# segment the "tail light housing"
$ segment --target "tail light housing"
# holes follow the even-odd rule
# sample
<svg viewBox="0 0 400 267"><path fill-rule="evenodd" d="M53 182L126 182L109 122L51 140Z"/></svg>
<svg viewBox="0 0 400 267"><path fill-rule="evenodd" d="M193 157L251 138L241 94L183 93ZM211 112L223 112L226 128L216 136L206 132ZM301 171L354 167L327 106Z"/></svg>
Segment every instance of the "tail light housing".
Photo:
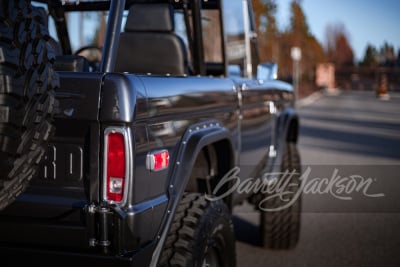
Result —
<svg viewBox="0 0 400 267"><path fill-rule="evenodd" d="M108 202L118 204L124 202L126 198L127 190L129 179L129 160L130 156L129 152L128 139L129 136L124 129L119 129L114 128L105 130L104 147L104 159L103 190L103 199Z"/></svg>

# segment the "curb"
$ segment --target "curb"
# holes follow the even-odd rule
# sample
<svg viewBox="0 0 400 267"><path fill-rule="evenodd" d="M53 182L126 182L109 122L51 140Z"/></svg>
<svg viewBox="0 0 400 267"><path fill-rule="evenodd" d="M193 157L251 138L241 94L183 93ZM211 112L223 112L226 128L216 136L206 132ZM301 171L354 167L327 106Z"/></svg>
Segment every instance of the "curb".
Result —
<svg viewBox="0 0 400 267"><path fill-rule="evenodd" d="M341 93L340 89L334 88L330 89L328 89L320 91L317 91L311 94L310 95L298 100L296 104L296 107L299 108L310 105L317 101L318 100L323 96L337 96L341 94Z"/></svg>
<svg viewBox="0 0 400 267"><path fill-rule="evenodd" d="M322 97L323 94L321 92L317 91L318 92L315 92L310 95L298 100L296 103L296 107L299 108L310 105Z"/></svg>

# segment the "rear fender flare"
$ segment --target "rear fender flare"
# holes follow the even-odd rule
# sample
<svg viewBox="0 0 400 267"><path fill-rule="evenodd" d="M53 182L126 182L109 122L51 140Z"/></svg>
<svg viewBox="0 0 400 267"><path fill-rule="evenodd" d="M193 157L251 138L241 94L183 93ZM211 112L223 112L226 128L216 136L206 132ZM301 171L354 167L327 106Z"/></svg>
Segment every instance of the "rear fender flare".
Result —
<svg viewBox="0 0 400 267"><path fill-rule="evenodd" d="M283 110L279 117L278 121L279 127L277 127L277 136L283 137L285 137L280 139L282 140L292 142L297 142L298 133L299 117L296 110L292 108L285 108L287 109ZM295 129L291 129L293 125L291 125L292 123L296 123L297 128Z"/></svg>
<svg viewBox="0 0 400 267"><path fill-rule="evenodd" d="M215 120L210 120L190 126L186 131L181 140L175 156L171 160L172 166L169 173L168 179L167 189L169 197L167 212L164 217L161 229L158 236L159 240L156 248L153 254L151 266L156 266L158 259L160 255L175 214L176 209L183 194L190 177L191 171L198 155L205 146L227 139L231 146L231 157L233 157L232 139L230 131L224 127L221 123Z"/></svg>

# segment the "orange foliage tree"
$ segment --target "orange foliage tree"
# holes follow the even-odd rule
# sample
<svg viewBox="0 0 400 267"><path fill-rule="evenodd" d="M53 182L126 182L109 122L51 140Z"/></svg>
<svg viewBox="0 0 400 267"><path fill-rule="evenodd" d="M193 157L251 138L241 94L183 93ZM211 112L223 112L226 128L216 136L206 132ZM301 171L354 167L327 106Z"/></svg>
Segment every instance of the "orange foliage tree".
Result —
<svg viewBox="0 0 400 267"><path fill-rule="evenodd" d="M279 39L280 55L279 60L279 64L281 72L280 74L284 77L288 77L292 76L293 64L290 54L291 48L295 46L300 48L302 52L302 58L300 64L300 77L302 82L314 82L315 76L315 68L318 63L326 62L326 57L322 46L309 30L309 28L306 17L302 9L300 1L294 1L291 2L291 13L289 29L282 33Z"/></svg>
<svg viewBox="0 0 400 267"><path fill-rule="evenodd" d="M326 50L327 56L329 61L335 64L336 68L339 68L347 66L354 66L354 55L353 50L349 42L349 35L346 30L344 24L340 23L332 24L327 26L326 31Z"/></svg>
<svg viewBox="0 0 400 267"><path fill-rule="evenodd" d="M261 62L269 61L270 62L278 62L278 54L277 47L280 45L274 41L279 36L279 32L277 27L276 18L277 5L275 0L252 0L253 8L255 16L256 27L257 33L259 37L259 49Z"/></svg>
<svg viewBox="0 0 400 267"><path fill-rule="evenodd" d="M306 17L301 6L301 1L292 0L290 7L291 14L289 27L283 31L279 31L277 26L276 15L278 7L277 1L273 0L252 0L255 17L257 32L259 39L259 46L261 61L277 62L279 66L279 75L281 79L291 80L293 69L293 64L290 53L292 47L296 46L301 48L302 52L302 59L300 63L300 73L302 82L314 82L315 76L315 68L318 63L326 62L326 56L323 48L316 38L310 32Z"/></svg>

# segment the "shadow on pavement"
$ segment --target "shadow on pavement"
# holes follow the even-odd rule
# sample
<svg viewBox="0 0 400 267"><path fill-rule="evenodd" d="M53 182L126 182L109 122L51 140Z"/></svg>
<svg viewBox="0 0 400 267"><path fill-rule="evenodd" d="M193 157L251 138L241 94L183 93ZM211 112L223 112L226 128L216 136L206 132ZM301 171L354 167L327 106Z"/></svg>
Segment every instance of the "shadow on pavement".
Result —
<svg viewBox="0 0 400 267"><path fill-rule="evenodd" d="M261 237L260 233L259 226L245 220L235 215L234 215L232 219L234 225L236 240L253 246L260 246L261 248Z"/></svg>

